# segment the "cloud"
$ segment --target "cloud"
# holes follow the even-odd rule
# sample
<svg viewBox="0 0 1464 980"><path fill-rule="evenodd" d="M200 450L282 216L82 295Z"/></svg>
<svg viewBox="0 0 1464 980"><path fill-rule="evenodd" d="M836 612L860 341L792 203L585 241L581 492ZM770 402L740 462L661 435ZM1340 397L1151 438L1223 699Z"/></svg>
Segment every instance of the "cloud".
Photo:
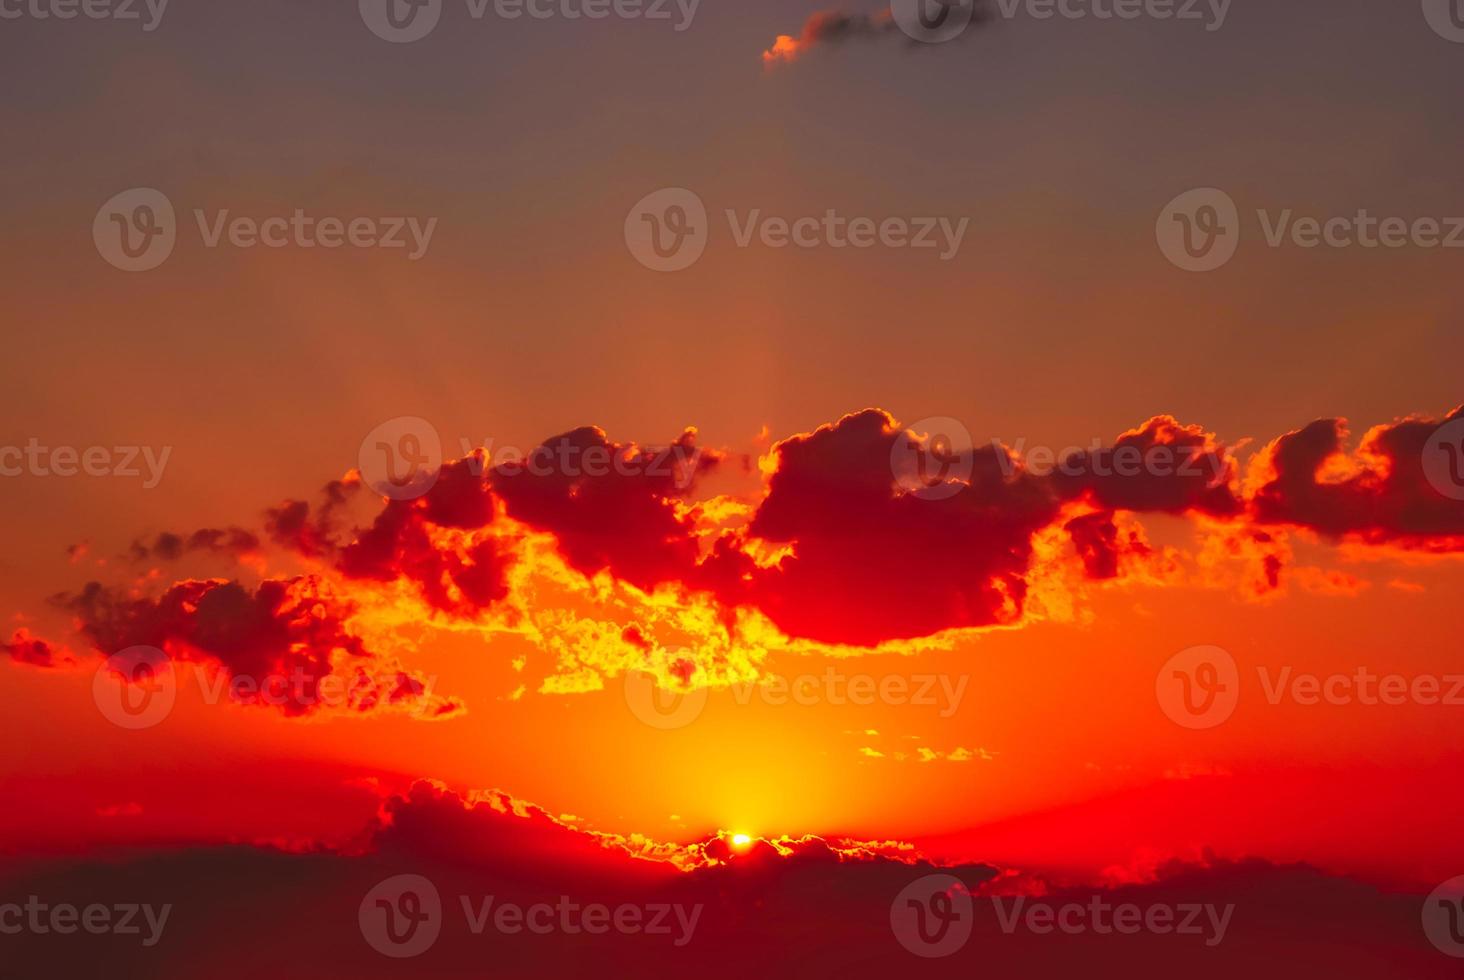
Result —
<svg viewBox="0 0 1464 980"><path fill-rule="evenodd" d="M30 666L45 668L54 668L68 666L75 663L75 658L69 651L55 647L47 641L33 637L26 628L15 631L10 643L0 642L0 654L10 657L13 662Z"/></svg>
<svg viewBox="0 0 1464 980"><path fill-rule="evenodd" d="M93 581L79 593L58 595L53 602L76 617L80 632L90 641L97 656L108 657L136 647L150 647L167 653L173 660L213 665L222 669L233 700L242 704L271 705L290 715L308 714L335 704L357 712L397 705L414 706L435 716L452 709L451 703L430 696L420 679L398 668L391 659L369 650L350 625L354 606L316 576L266 580L252 590L238 582L219 580L177 582L157 599L125 595Z"/></svg>
<svg viewBox="0 0 1464 980"><path fill-rule="evenodd" d="M368 945L375 907L364 901L384 882L406 874L429 884L434 895L415 907L434 918L435 939L410 969L445 976L581 976L588 968L612 977L676 972L712 977L803 977L813 961L851 978L896 976L918 960L899 945L891 925L905 890L929 875L949 876L973 899L969 940L952 943L943 970L950 975L1013 974L1036 978L1183 973L1202 957L1207 975L1283 978L1299 959L1340 980L1372 979L1382 963L1399 976L1448 977L1453 967L1419 933L1420 894L1390 893L1302 866L1279 866L1258 860L1181 862L1156 856L1133 868L1115 868L1108 883L1066 884L977 862L937 867L900 842L851 842L816 837L761 839L737 848L723 832L681 845L584 830L506 792L453 793L436 784L422 783L383 801L379 817L350 845L188 847L15 865L0 873L0 903L41 896L79 906L127 901L172 909L159 943L149 949L124 937L28 930L7 938L7 968L20 976L204 976L226 980L276 973L371 978L401 976L403 964ZM584 909L627 907L667 909L665 932L616 928L585 929ZM500 927L490 915L482 932L473 930L470 914L491 897L493 913L506 906L550 905L550 932ZM1034 905L1075 908L1064 920L1090 926L1054 934L1050 926L1003 928L1001 917ZM1181 907L1163 929L1112 935L1113 908ZM1223 942L1206 945L1207 934L1174 931L1190 906L1233 910ZM1101 930L1088 918L1099 904L1109 911Z"/></svg>
<svg viewBox="0 0 1464 980"><path fill-rule="evenodd" d="M261 546L260 538L248 530L235 526L223 529L210 528L198 530L187 535L165 532L157 535L150 544L140 539L134 542L129 551L129 558L138 562L152 560L174 562L189 554L205 554L238 558L258 552Z"/></svg>
<svg viewBox="0 0 1464 980"><path fill-rule="evenodd" d="M1290 530L1304 527L1353 546L1464 552L1464 503L1442 495L1430 482L1421 459L1442 422L1414 417L1372 430L1354 455L1344 449L1345 426L1340 420L1323 421L1277 439L1251 458L1247 481L1233 447L1202 427L1159 414L1105 444L1043 463L996 442L956 450L871 408L772 444L756 471L758 482L738 494L708 497L710 476L752 484L754 473L726 473L726 452L703 449L690 428L662 450L616 441L589 425L545 441L525 459L490 463L482 451L446 464L429 492L415 500L381 500L365 493L355 473L325 486L317 506L290 499L264 512L264 544L258 535L238 527L165 537L145 546L149 556L187 557L258 546L250 563L260 582L182 579L152 597L97 584L63 600L96 652L167 643L253 676L271 665L308 666L317 674L358 663L373 680L376 701L408 700L417 681L361 638L396 646L390 634L405 622L478 633L513 632L552 656L555 673L539 682L541 693L599 691L607 679L646 670L675 688L753 681L772 650L911 650L950 642L949 633L1082 616L1089 590L1110 582L1158 587L1184 581L1271 601L1285 593L1288 581L1317 594L1354 595L1370 583L1328 568L1294 566ZM1140 520L1150 514L1188 520L1198 531L1198 548L1153 547ZM12 659L36 665L60 665L48 642L30 638L4 647ZM945 475L941 483L920 482L920 460L941 459ZM278 551L303 569L266 574Z"/></svg>
<svg viewBox="0 0 1464 980"><path fill-rule="evenodd" d="M1348 427L1344 419L1323 419L1274 440L1253 460L1251 509L1257 522L1301 526L1333 538L1349 538L1372 544L1443 553L1464 551L1464 500L1442 494L1429 479L1430 452L1445 448L1429 444L1443 426L1464 419L1464 407L1459 407L1440 420L1415 416L1368 430L1354 453L1347 453Z"/></svg>
<svg viewBox="0 0 1464 980"><path fill-rule="evenodd" d="M770 48L763 52L762 59L765 66L771 67L796 61L813 48L838 44L851 39L875 39L883 37L901 38L913 44L918 43L903 34L892 13L892 8L887 6L871 13L847 13L837 10L825 10L814 13L805 22L797 35L779 35ZM984 0L972 0L975 6L971 23L980 24L990 17Z"/></svg>

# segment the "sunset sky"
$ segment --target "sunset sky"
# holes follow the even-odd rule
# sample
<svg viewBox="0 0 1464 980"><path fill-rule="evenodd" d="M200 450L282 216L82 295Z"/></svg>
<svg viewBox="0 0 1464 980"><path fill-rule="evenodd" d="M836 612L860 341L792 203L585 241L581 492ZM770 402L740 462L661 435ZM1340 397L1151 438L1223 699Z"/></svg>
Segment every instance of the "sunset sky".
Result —
<svg viewBox="0 0 1464 980"><path fill-rule="evenodd" d="M949 44L911 42L877 5L705 0L666 19L477 18L449 0L433 33L410 44L375 37L355 4L172 0L159 21L0 19L1 128L9 135L0 211L7 355L0 363L0 447L136 448L140 476L5 473L6 547L0 551L0 869L234 848L271 855L356 855L384 812L506 795L568 835L594 834L695 877L737 860L725 842L823 839L884 860L996 869L1073 888L1152 885L1171 862L1203 870L1255 860L1411 899L1403 927L1432 971L1454 966L1418 934L1416 903L1463 868L1464 702L1457 605L1464 576L1464 476L1445 492L1449 446L1464 454L1460 253L1449 248L1268 245L1268 220L1464 216L1459 167L1464 46L1439 35L1415 3L1233 3L1222 20L1006 17L1000 3ZM208 246L203 215L432 221L425 249ZM823 217L965 221L958 249L740 246L747 217ZM1236 257L1210 273L1177 269L1160 244L1170 201L1201 187L1229 195L1243 223ZM99 252L109 198L155 188L176 210L176 247L157 269L125 273ZM649 194L685 189L706 207L706 253L676 273L649 270L625 235ZM138 645L160 650L177 701L157 725L131 731L101 705L130 692L102 665ZM1239 691L1233 714L1204 728L1175 721L1172 658L1218 647ZM349 704L259 704L248 686L296 669L357 684ZM1400 704L1298 697L1276 685L1361 672L1410 684ZM381 494L382 444L404 454L436 439L427 492L392 501ZM1200 474L1093 475L1118 446L1192 454ZM543 444L580 454L537 475L494 465ZM949 487L911 483L950 448ZM1076 476L1046 471L1068 449L1089 451ZM584 473L589 446L626 472ZM1416 696L1418 678L1438 680L1438 704Z"/></svg>

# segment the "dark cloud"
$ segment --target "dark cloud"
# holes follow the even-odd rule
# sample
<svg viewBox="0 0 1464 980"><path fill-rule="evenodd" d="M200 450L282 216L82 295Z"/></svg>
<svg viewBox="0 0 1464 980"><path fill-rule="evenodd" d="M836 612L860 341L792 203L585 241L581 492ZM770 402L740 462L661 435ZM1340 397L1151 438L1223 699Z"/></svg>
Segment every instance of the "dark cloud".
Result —
<svg viewBox="0 0 1464 980"><path fill-rule="evenodd" d="M1323 419L1279 438L1264 449L1256 466L1261 476L1250 505L1258 522L1302 526L1332 537L1351 537L1370 543L1441 552L1464 551L1464 500L1445 495L1429 480L1430 454L1447 448L1429 443L1444 425L1464 419L1463 406L1440 420L1414 417L1372 429L1363 438L1355 454L1346 451L1348 432L1344 419Z"/></svg>

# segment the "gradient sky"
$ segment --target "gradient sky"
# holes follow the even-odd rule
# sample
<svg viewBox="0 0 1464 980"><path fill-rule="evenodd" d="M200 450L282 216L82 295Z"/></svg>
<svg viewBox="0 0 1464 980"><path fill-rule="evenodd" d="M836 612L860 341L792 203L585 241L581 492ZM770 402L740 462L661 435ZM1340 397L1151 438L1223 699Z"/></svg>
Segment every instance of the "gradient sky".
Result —
<svg viewBox="0 0 1464 980"><path fill-rule="evenodd" d="M394 416L428 418L446 441L522 446L589 424L619 441L664 444L696 425L701 445L749 455L870 406L905 422L953 416L984 442L1086 447L1166 413L1250 454L1318 418L1348 418L1354 436L1412 413L1439 419L1459 405L1464 338L1458 256L1447 251L1265 248L1254 230L1225 269L1200 276L1174 269L1155 246L1154 221L1169 200L1195 186L1228 190L1243 212L1464 216L1459 164L1464 49L1433 34L1414 4L1311 1L1235 3L1221 31L1186 23L1000 22L930 50L857 37L769 69L759 55L820 4L705 0L685 33L665 23L455 20L416 45L387 45L365 30L353 4L173 0L158 31L109 22L0 22L1 129L10 135L0 208L7 356L0 364L0 444L171 446L161 485L108 479L6 478L0 609L29 630L83 650L48 597L97 579L155 594L173 580L298 571L290 556L138 564L120 558L139 537L240 524L257 530L264 507L315 493L353 467L365 434ZM123 733L93 710L91 672L1 668L5 849L48 851L122 842L345 839L379 804L363 777L502 789L600 829L676 841L723 829L922 841L936 854L1095 874L1209 847L1407 884L1433 883L1458 869L1459 708L1270 707L1253 696L1215 733L1178 728L1154 706L1154 672L1180 649L1216 643L1243 667L1443 674L1458 666L1458 559L1337 543L1301 533L1294 565L1317 570L1258 600L1238 583L1093 586L1065 618L953 637L946 648L837 658L818 648L773 654L774 671L966 676L968 694L951 718L921 706L746 706L719 690L694 726L660 733L628 713L617 677L597 693L542 693L555 656L526 639L406 625L400 638L466 713L434 724L401 716L293 719L268 710L198 704L188 693L164 727ZM138 185L163 190L180 210L438 217L430 254L204 249L191 229L162 269L129 276L99 259L89 232L102 201ZM721 219L706 257L688 271L664 276L638 266L621 237L626 213L644 194L674 185L694 190L710 207L782 215L936 215L971 219L961 254L735 249ZM970 762L895 760L899 744L988 752ZM1183 520L1142 519L1154 541L1196 548ZM757 501L762 480L733 466L713 490Z"/></svg>

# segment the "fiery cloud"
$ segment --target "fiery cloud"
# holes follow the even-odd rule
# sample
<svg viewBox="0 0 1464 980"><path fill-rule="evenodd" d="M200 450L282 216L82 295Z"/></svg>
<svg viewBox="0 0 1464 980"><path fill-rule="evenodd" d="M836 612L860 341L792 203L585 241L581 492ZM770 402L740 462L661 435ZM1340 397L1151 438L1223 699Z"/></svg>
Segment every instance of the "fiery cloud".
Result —
<svg viewBox="0 0 1464 980"><path fill-rule="evenodd" d="M1388 545L1427 554L1464 551L1464 502L1439 492L1422 468L1430 440L1459 410L1438 421L1415 417L1373 429L1349 456L1341 420L1322 421L1275 440L1253 456L1246 481L1235 450L1204 429L1161 414L1118 436L1114 442L1043 467L997 443L953 451L874 408L772 444L760 463L761 486L744 496L709 496L704 487L728 456L698 447L693 429L657 453L585 426L542 444L543 466L487 463L482 452L448 463L428 493L355 517L370 501L355 473L326 486L319 507L291 500L265 512L263 537L306 572L243 581L183 579L150 597L147 581L123 590L96 583L59 599L94 652L104 656L141 643L249 677L296 670L350 679L357 709L416 703L431 716L455 707L427 702L420 680L398 662L417 651L398 631L410 627L479 634L490 646L496 634L515 633L548 655L553 667L538 685L542 694L592 691L629 672L645 672L675 690L754 681L773 653L821 650L851 654L948 646L953 633L1082 617L1088 590L1124 583L1157 587L1179 582L1278 596L1288 578L1312 593L1353 594L1368 583L1330 568L1294 567L1290 535L1296 528L1368 547ZM260 536L238 529L170 538L162 549L171 560L245 545L263 550ZM1140 520L1148 514L1188 521L1198 537L1194 550L1152 544ZM0 650L26 665L61 667L70 657L46 641L22 633ZM942 485L913 483L908 461L936 458L951 469ZM564 465L570 460L620 460L620 466Z"/></svg>

